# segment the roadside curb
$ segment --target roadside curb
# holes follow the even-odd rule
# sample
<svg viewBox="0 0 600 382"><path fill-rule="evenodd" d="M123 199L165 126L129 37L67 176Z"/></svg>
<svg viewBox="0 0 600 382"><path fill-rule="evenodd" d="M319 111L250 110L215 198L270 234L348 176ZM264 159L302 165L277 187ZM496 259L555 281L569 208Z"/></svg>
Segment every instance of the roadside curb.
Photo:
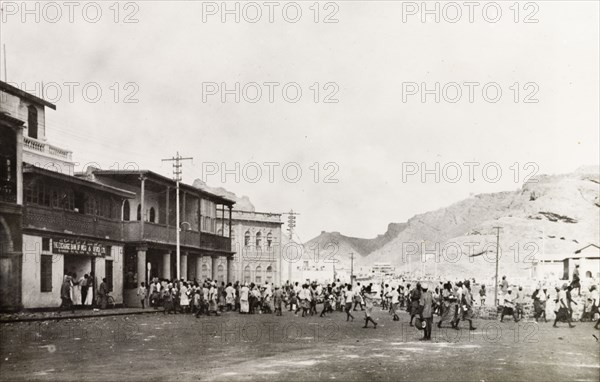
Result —
<svg viewBox="0 0 600 382"><path fill-rule="evenodd" d="M145 311L123 312L99 312L95 314L89 314L73 316L63 316L41 317L30 317L22 318L4 319L0 319L0 324L10 323L27 322L52 321L71 319L88 318L109 317L116 316L137 315L153 313L161 313L161 310L155 310L150 310Z"/></svg>

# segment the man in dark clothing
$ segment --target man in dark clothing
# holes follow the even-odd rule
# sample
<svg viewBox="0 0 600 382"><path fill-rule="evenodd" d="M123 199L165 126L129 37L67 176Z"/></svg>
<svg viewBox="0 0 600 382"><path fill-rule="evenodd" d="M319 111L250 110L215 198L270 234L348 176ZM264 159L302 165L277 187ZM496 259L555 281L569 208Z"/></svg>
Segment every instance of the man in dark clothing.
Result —
<svg viewBox="0 0 600 382"><path fill-rule="evenodd" d="M107 305L108 292L108 288L106 282L106 278L103 278L101 283L98 289L98 294L99 304L101 309L106 309Z"/></svg>
<svg viewBox="0 0 600 382"><path fill-rule="evenodd" d="M65 274L61 288L61 304L59 308L59 313L65 308L69 309L69 307L74 315L74 306L71 297L71 277Z"/></svg>
<svg viewBox="0 0 600 382"><path fill-rule="evenodd" d="M415 316L419 315L420 308L421 288L421 284L417 283L416 287L411 291L409 295L410 299L410 312L411 316L409 326L413 326L412 322Z"/></svg>
<svg viewBox="0 0 600 382"><path fill-rule="evenodd" d="M433 321L433 294L427 289L429 288L427 282L421 285L422 292L418 294L420 296L418 301L420 309L419 317L425 322L424 335L423 340L431 340L431 336ZM411 321L412 323L412 316Z"/></svg>

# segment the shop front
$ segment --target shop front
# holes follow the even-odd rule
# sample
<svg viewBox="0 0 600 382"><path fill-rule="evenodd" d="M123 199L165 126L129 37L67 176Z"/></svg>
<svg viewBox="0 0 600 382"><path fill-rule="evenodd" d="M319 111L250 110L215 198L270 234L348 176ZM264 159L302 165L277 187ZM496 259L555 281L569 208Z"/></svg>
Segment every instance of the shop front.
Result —
<svg viewBox="0 0 600 382"><path fill-rule="evenodd" d="M41 236L25 234L23 238L24 244L22 287L23 308L56 308L61 304L60 291L65 276L70 275L73 281L72 298L75 305L92 306L95 300L97 288L105 277L111 295L114 299L116 304L122 304L122 292L122 244L104 241L55 236Z"/></svg>

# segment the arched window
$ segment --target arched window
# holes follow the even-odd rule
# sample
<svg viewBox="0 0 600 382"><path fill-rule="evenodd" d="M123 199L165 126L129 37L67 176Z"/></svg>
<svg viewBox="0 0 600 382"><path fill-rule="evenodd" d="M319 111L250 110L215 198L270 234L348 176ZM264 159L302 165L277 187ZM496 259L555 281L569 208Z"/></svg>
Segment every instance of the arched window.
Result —
<svg viewBox="0 0 600 382"><path fill-rule="evenodd" d="M208 272L208 268L207 264L202 264L201 273L202 271L202 279L207 279L209 277Z"/></svg>
<svg viewBox="0 0 600 382"><path fill-rule="evenodd" d="M244 269L244 273L243 278L244 276L244 282L250 283L251 279L251 272L250 267L248 264Z"/></svg>
<svg viewBox="0 0 600 382"><path fill-rule="evenodd" d="M218 229L217 234L218 236L222 236L223 234L223 233L222 229Z"/></svg>
<svg viewBox="0 0 600 382"><path fill-rule="evenodd" d="M250 232L248 231L246 231L244 237L244 246L249 246L250 244Z"/></svg>
<svg viewBox="0 0 600 382"><path fill-rule="evenodd" d="M260 265L256 267L255 274L255 283L260 285L262 282L262 269Z"/></svg>
<svg viewBox="0 0 600 382"><path fill-rule="evenodd" d="M34 105L30 105L28 108L28 136L32 138L37 139L38 137L38 113L37 109Z"/></svg>
<svg viewBox="0 0 600 382"><path fill-rule="evenodd" d="M123 221L129 221L130 219L130 205L128 201L129 200L125 200L123 204L123 213L122 218L123 216Z"/></svg>
<svg viewBox="0 0 600 382"><path fill-rule="evenodd" d="M266 281L270 283L274 282L273 281L273 276L272 267L270 266L268 266L266 270Z"/></svg>
<svg viewBox="0 0 600 382"><path fill-rule="evenodd" d="M149 213L149 221L153 223L156 223L156 220L155 222L156 215L154 207L151 207Z"/></svg>
<svg viewBox="0 0 600 382"><path fill-rule="evenodd" d="M270 248L271 248L272 244L272 235L270 231L267 235L267 247Z"/></svg>
<svg viewBox="0 0 600 382"><path fill-rule="evenodd" d="M141 221L141 204L138 204L137 211L137 215L136 219L137 221Z"/></svg>
<svg viewBox="0 0 600 382"><path fill-rule="evenodd" d="M585 275L586 278L592 278L592 273L591 271L587 271Z"/></svg>
<svg viewBox="0 0 600 382"><path fill-rule="evenodd" d="M256 244L256 248L258 251L261 247L261 245L262 235L260 231L256 233L256 241L255 239Z"/></svg>

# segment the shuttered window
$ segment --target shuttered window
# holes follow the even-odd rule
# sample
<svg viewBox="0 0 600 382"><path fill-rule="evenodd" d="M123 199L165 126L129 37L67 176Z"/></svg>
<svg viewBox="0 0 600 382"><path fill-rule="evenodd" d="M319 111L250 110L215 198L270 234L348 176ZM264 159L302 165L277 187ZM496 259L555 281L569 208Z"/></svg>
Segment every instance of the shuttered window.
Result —
<svg viewBox="0 0 600 382"><path fill-rule="evenodd" d="M112 292L113 290L113 261L111 260L105 260L106 283L107 283L108 290Z"/></svg>
<svg viewBox="0 0 600 382"><path fill-rule="evenodd" d="M52 255L41 255L41 262L40 260L41 268L41 273L40 271L41 279L41 292L52 292Z"/></svg>

